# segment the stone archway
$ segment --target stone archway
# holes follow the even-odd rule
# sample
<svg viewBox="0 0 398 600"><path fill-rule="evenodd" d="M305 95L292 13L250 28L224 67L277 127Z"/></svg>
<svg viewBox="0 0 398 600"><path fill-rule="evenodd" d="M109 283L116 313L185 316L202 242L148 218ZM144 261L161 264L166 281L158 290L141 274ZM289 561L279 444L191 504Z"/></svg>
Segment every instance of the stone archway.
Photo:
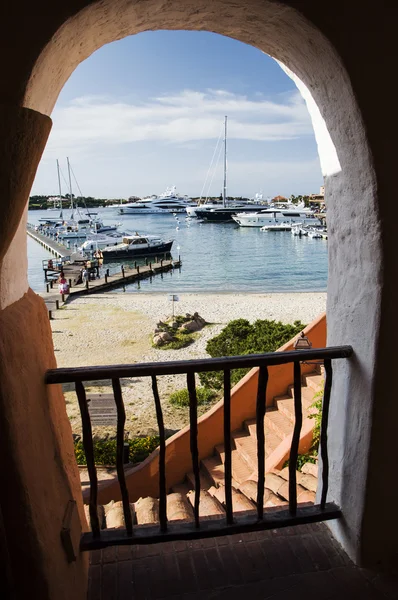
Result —
<svg viewBox="0 0 398 600"><path fill-rule="evenodd" d="M331 497L343 507L344 521L332 527L349 552L357 561L383 555L382 536L376 534L373 516L376 498L368 463L371 435L373 402L378 384L380 393L384 392L382 380L383 370L378 363L379 341L385 335L381 320L381 308L386 288L382 275L382 251L388 247L388 239L382 247L379 212L384 210L378 194L378 183L383 180L385 190L393 187L381 162L381 145L375 136L376 116L369 105L365 83L356 69L363 59L352 44L354 7L339 13L335 3L321 7L296 1L251 0L243 4L225 0L199 0L182 4L176 0L102 0L98 2L75 0L47 13L47 19L38 19L39 9L50 5L49 0L42 0L32 7L22 0L18 3L32 19L30 26L35 28L35 36L26 40L16 35L15 57L4 66L7 85L0 100L13 107L13 118L9 119L10 109L2 109L0 114L5 139L15 139L13 166L5 161L0 176L3 203L1 209L5 232L0 275L0 298L7 330L16 311L27 320L22 336L24 345L31 345L39 335L48 340L50 333L44 325L38 331L26 318L32 305L40 311L40 300L26 293L28 285L23 269L10 275L17 254L25 245L23 225L18 226L49 129L48 119L62 86L77 65L102 45L144 30L169 29L208 30L232 37L261 49L289 67L308 87L320 110L336 147L342 171L326 179L326 192L328 197L330 238L329 245L328 326L330 344L352 343L356 353L355 362L336 368L330 431L331 450ZM3 405L11 420L19 418L6 401L21 390L14 383L17 366L10 364L8 379L2 390ZM48 413L46 425L62 430L55 437L60 449L66 434L65 415ZM40 363L41 372L28 372L23 375L36 381L54 361L47 347ZM28 155L26 151L29 139L37 151ZM8 150L2 141L0 159L6 158ZM69 471L62 476L67 484L74 479ZM367 542L367 535L377 540L372 549ZM386 417L384 408L376 414L381 422ZM22 445L17 435L14 444ZM62 464L57 464L58 471L63 472Z"/></svg>

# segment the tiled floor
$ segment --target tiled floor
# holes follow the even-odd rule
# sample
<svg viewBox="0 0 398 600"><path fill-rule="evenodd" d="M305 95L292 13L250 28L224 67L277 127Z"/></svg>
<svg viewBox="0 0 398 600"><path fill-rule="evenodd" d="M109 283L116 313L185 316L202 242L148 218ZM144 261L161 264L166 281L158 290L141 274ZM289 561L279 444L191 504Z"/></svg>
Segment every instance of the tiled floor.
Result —
<svg viewBox="0 0 398 600"><path fill-rule="evenodd" d="M91 559L88 600L150 600L158 598L192 600L206 599L247 600L261 599L286 600L369 600L398 599L398 579L380 575L355 567L331 536L325 524L315 524L258 533L254 533L187 542L170 542L156 545L115 547L92 553Z"/></svg>

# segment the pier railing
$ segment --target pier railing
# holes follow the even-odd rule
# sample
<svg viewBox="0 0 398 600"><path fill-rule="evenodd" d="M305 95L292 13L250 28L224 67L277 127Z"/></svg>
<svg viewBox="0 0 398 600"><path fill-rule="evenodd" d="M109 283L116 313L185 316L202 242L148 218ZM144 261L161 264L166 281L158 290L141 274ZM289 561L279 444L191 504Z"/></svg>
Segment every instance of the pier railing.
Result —
<svg viewBox="0 0 398 600"><path fill-rule="evenodd" d="M189 539L274 528L333 519L341 516L340 508L332 502L327 501L329 479L328 428L329 408L333 374L332 360L352 357L353 351L351 345L317 349L299 350L230 357L142 364L72 368L62 368L46 371L46 384L74 383L82 420L83 442L90 482L90 495L89 508L91 532L82 534L80 549L87 550L114 545L163 542L168 540ZM133 524L129 503L129 494L125 477L123 460L125 412L120 379L136 377L151 379L153 395L159 431L159 524L152 526L139 526ZM166 445L164 421L158 386L158 376L185 374L189 396L190 449L195 486L193 523L169 523L167 517L166 456ZM267 511L263 506L265 483L265 449L264 420L266 412L266 397L268 378L268 367L290 363L293 367L295 421L291 443L289 463L289 509ZM198 408L195 374L209 371L222 371L224 384L223 392L224 404L223 427L225 455L225 502L226 516L221 518L201 519L199 515L200 490L200 465L198 449ZM256 510L234 515L232 498L231 369L248 368L259 367L256 407L257 458L258 476ZM97 508L98 484L94 455L92 428L84 384L89 381L111 380L117 413L117 451L116 466L122 501L126 529L101 530ZM302 425L301 376L301 363L314 362L324 364L325 378L320 444L320 452L322 460L322 474L320 504L300 506L297 501L296 474L300 435Z"/></svg>

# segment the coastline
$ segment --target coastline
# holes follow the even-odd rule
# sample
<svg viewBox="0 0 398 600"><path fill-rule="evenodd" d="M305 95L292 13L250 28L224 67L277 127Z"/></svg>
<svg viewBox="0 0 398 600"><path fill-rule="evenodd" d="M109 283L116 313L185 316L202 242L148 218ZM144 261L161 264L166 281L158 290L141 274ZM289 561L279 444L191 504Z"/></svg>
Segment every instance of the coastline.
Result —
<svg viewBox="0 0 398 600"><path fill-rule="evenodd" d="M252 322L258 319L268 319L291 323L299 319L306 325L326 310L326 292L264 293L203 293L198 294L190 293L179 295L180 300L174 304L175 314L181 314L197 312L209 323L197 336L191 346L178 350L164 350L152 347L151 336L157 322L171 316L172 306L167 294L142 293L136 294L105 293L77 298L55 313L51 325L53 332L54 346L58 367L70 367L151 362L201 358L207 357L206 344L208 340L218 334L229 321L240 318L245 318ZM123 393L127 416L126 429L131 436L153 434L157 431L154 405L150 380L136 379L123 380ZM171 432L178 430L188 422L188 412L186 408L172 407L168 401L170 393L185 386L185 376L160 376L159 386L166 428ZM67 409L74 433L81 433L80 420L75 393L72 386L64 386ZM87 385L87 390L96 393L111 391L106 382L93 382ZM97 435L113 434L110 428L98 427Z"/></svg>

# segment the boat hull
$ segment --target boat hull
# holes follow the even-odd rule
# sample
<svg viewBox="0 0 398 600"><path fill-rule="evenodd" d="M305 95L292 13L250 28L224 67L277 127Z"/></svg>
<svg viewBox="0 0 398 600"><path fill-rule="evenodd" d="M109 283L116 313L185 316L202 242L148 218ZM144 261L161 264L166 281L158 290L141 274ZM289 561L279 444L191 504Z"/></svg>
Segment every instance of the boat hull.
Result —
<svg viewBox="0 0 398 600"><path fill-rule="evenodd" d="M133 258L138 257L155 256L163 254L170 252L173 244L173 240L160 244L159 245L145 248L139 248L135 249L131 248L125 249L108 249L109 247L103 251L103 257L104 261L111 260L116 260Z"/></svg>
<svg viewBox="0 0 398 600"><path fill-rule="evenodd" d="M321 225L317 218L309 218L304 216L292 217L287 218L283 217L274 219L267 216L263 216L256 214L251 215L242 217L236 214L233 219L240 227L256 227L258 228L266 226L275 225L283 225L287 222L291 225L295 223L300 223L302 224L315 226L316 225Z"/></svg>
<svg viewBox="0 0 398 600"><path fill-rule="evenodd" d="M228 208L224 210L220 209L214 210L196 210L196 216L200 219L210 222L233 222L233 216L240 212L258 212L259 206L251 208L245 207L240 206L235 209L228 209Z"/></svg>

